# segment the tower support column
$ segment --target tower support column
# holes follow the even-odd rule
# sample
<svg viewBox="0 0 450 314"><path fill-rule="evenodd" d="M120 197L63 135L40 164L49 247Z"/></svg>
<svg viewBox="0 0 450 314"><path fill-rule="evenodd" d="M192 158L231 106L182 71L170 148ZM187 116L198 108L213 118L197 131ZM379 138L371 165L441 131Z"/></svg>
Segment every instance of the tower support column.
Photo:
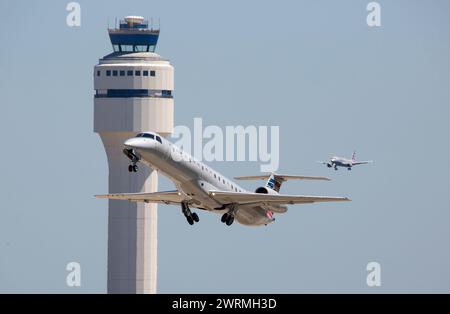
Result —
<svg viewBox="0 0 450 314"><path fill-rule="evenodd" d="M157 273L157 204L138 203L115 200L109 200L108 225L108 275L107 293L145 294L156 293ZM129 160L122 154L123 142L135 134L127 132L102 132L100 135L107 153L109 169L109 193L156 192L158 183L157 172L141 164L137 173L128 172Z"/></svg>

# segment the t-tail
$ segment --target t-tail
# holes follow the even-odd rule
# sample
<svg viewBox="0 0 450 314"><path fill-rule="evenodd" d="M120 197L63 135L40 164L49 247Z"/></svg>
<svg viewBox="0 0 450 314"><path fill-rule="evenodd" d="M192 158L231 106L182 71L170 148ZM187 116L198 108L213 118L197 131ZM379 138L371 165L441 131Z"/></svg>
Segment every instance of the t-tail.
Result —
<svg viewBox="0 0 450 314"><path fill-rule="evenodd" d="M272 172L266 183L266 188L269 188L273 190L278 193L284 180L282 177L278 176L273 173Z"/></svg>
<svg viewBox="0 0 450 314"><path fill-rule="evenodd" d="M352 157L352 161L356 161L356 151L353 151Z"/></svg>

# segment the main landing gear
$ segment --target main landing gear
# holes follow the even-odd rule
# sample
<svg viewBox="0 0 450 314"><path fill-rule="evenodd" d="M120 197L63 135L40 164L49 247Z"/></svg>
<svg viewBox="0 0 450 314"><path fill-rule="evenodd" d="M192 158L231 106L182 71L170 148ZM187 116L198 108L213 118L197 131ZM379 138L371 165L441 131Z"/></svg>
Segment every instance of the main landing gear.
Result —
<svg viewBox="0 0 450 314"><path fill-rule="evenodd" d="M199 222L199 217L196 212L192 213L187 203L183 202L182 204L181 202L182 212L186 219L189 224L193 226L194 222Z"/></svg>
<svg viewBox="0 0 450 314"><path fill-rule="evenodd" d="M233 224L234 220L234 215L227 213L225 213L221 218L221 222L226 224L227 226L231 226Z"/></svg>
<svg viewBox="0 0 450 314"><path fill-rule="evenodd" d="M233 224L235 217L235 208L236 207L232 206L229 211L222 215L221 220L221 222L227 224L225 225L230 226Z"/></svg>

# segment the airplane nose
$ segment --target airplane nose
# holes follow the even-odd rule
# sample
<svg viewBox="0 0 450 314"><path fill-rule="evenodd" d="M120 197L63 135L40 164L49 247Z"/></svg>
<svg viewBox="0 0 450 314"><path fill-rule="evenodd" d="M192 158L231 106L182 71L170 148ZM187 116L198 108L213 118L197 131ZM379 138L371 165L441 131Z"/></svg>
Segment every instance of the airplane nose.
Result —
<svg viewBox="0 0 450 314"><path fill-rule="evenodd" d="M132 138L130 139L129 139L124 142L124 146L128 148L137 149L151 149L154 145L153 146L153 141L142 138Z"/></svg>
<svg viewBox="0 0 450 314"><path fill-rule="evenodd" d="M129 148L138 148L139 144L139 140L134 138L130 138L132 139L129 139L124 142L124 146L128 147Z"/></svg>

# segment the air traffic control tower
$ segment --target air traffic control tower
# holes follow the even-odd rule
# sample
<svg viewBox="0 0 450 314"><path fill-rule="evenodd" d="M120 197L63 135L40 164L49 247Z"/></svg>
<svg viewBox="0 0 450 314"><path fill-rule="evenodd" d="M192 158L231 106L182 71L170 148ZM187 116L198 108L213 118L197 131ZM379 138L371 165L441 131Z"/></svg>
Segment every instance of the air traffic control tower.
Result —
<svg viewBox="0 0 450 314"><path fill-rule="evenodd" d="M143 17L129 16L121 20L118 28L108 30L114 52L100 59L94 70L94 131L100 135L107 155L109 170L109 193L140 192L153 192L157 190L158 181L156 172L142 165L136 173L129 166L129 159L122 153L124 141L142 131L155 131L166 137L172 133L174 104L173 100L174 80L174 70L171 64L154 52L159 38L159 29L153 29ZM157 204L132 203L127 201L109 200L108 231L107 293L156 293L157 247Z"/></svg>

